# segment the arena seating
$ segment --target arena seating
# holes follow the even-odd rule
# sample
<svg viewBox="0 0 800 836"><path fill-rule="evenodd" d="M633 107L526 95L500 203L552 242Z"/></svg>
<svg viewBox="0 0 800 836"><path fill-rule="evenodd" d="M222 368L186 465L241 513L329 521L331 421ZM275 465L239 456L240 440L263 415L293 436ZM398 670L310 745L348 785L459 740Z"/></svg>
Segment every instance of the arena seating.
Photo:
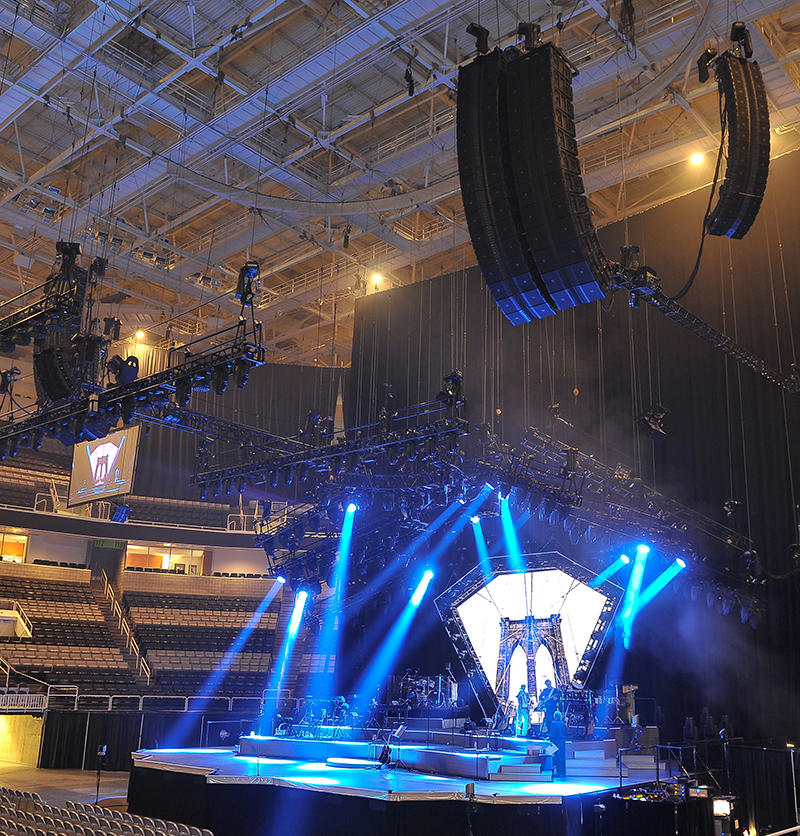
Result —
<svg viewBox="0 0 800 836"><path fill-rule="evenodd" d="M145 654L155 679L154 685L160 690L167 688L180 693L192 693L202 686L214 671L222 667L224 675L217 691L222 694L241 696L256 696L265 687L274 655L280 608L277 602L263 615L238 653L230 659L225 659L226 653L252 617L269 582L253 580L255 597L225 596L214 594L176 594L130 591L124 592L123 601L137 641Z"/></svg>
<svg viewBox="0 0 800 836"><path fill-rule="evenodd" d="M91 588L88 570L58 569L43 566L35 572L29 567L13 564L2 564L0 575L0 597L18 601L32 625L33 637L0 637L0 653L18 672L53 685L76 685L84 693L128 693L138 689L137 680L123 652L120 639L111 629Z"/></svg>
<svg viewBox="0 0 800 836"><path fill-rule="evenodd" d="M11 836L107 836L112 834L122 836L214 836L211 831L183 824L125 813L95 805L86 805L69 801L65 808L45 804L37 794L15 791L0 787L0 834Z"/></svg>

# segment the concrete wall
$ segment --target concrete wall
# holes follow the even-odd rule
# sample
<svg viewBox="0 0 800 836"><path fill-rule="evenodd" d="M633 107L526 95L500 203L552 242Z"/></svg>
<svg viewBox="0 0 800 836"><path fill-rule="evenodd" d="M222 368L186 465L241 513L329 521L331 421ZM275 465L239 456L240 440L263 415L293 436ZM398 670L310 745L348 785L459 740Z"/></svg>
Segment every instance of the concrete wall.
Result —
<svg viewBox="0 0 800 836"><path fill-rule="evenodd" d="M41 717L29 715L9 714L0 714L0 760L34 767L38 766L38 760L42 734L43 722Z"/></svg>

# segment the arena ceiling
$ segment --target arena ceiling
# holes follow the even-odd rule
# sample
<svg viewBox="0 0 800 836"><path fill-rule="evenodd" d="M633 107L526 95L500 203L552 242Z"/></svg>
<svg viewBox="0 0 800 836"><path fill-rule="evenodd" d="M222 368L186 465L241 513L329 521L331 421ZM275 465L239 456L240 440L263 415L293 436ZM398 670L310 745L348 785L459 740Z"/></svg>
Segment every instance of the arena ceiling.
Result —
<svg viewBox="0 0 800 836"><path fill-rule="evenodd" d="M545 39L557 42L580 71L574 80L577 129L585 183L598 227L709 184L719 141L719 98L714 80L701 85L694 62L707 45L724 51L733 19L748 22L770 101L773 157L800 147L800 4L767 0L654 2L650 0L530 0L526 3L418 0L223 0L107 0L0 0L0 293L5 300L41 282L52 267L57 239L80 241L86 254L110 258L94 317L119 316L123 339L142 329L150 342L184 341L235 321L241 310L234 293L238 271L247 259L258 259L263 283L255 301L271 361L347 365L354 298L475 264L459 192L455 143L455 96L458 66L474 57L477 48L465 27L478 20L491 31L490 46L515 44L520 21L536 21ZM687 160L696 151L707 155L695 168Z"/></svg>

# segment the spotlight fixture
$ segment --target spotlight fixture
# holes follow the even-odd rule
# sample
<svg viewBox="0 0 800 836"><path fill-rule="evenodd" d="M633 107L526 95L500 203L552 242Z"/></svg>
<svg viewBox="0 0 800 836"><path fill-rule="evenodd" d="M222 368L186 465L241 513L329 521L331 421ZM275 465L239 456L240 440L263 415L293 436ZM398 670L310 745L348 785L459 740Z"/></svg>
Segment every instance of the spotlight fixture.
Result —
<svg viewBox="0 0 800 836"><path fill-rule="evenodd" d="M182 407L186 407L188 405L192 392L192 383L190 378L183 377L177 380L175 386L175 403Z"/></svg>
<svg viewBox="0 0 800 836"><path fill-rule="evenodd" d="M229 368L227 364L220 364L214 368L211 380L211 386L216 395L222 395L226 390L228 382L229 372Z"/></svg>
<svg viewBox="0 0 800 836"><path fill-rule="evenodd" d="M244 388L249 377L249 366L246 360L241 357L234 362L233 367L232 374L235 386L238 388Z"/></svg>
<svg viewBox="0 0 800 836"><path fill-rule="evenodd" d="M14 382L20 377L21 371L16 366L12 366L10 369L0 372L0 394L11 394L12 392Z"/></svg>
<svg viewBox="0 0 800 836"><path fill-rule="evenodd" d="M698 166L702 164L704 160L704 155L699 152L693 154L690 158L690 163L695 166Z"/></svg>
<svg viewBox="0 0 800 836"><path fill-rule="evenodd" d="M640 414L636 419L636 423L641 432L653 440L659 442L663 441L666 436L663 424L665 418L669 411L668 409L659 404L655 404L645 411Z"/></svg>
<svg viewBox="0 0 800 836"><path fill-rule="evenodd" d="M235 294L236 298L241 300L243 306L252 305L254 298L254 282L258 280L260 275L260 267L258 262L254 260L248 260L242 267L239 272Z"/></svg>

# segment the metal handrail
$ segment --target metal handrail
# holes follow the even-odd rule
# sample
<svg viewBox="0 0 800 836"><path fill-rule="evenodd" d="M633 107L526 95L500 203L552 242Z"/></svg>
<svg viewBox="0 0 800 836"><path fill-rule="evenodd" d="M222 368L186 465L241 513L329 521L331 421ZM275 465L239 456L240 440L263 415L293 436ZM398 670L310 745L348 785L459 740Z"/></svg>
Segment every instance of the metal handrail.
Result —
<svg viewBox="0 0 800 836"><path fill-rule="evenodd" d="M143 673L147 678L147 683L150 684L151 676L151 670L142 653L139 646L134 637L132 628L125 615L104 569L101 570L105 597L111 602L112 614L117 617L119 631L126 639L126 648L136 656L136 670Z"/></svg>

